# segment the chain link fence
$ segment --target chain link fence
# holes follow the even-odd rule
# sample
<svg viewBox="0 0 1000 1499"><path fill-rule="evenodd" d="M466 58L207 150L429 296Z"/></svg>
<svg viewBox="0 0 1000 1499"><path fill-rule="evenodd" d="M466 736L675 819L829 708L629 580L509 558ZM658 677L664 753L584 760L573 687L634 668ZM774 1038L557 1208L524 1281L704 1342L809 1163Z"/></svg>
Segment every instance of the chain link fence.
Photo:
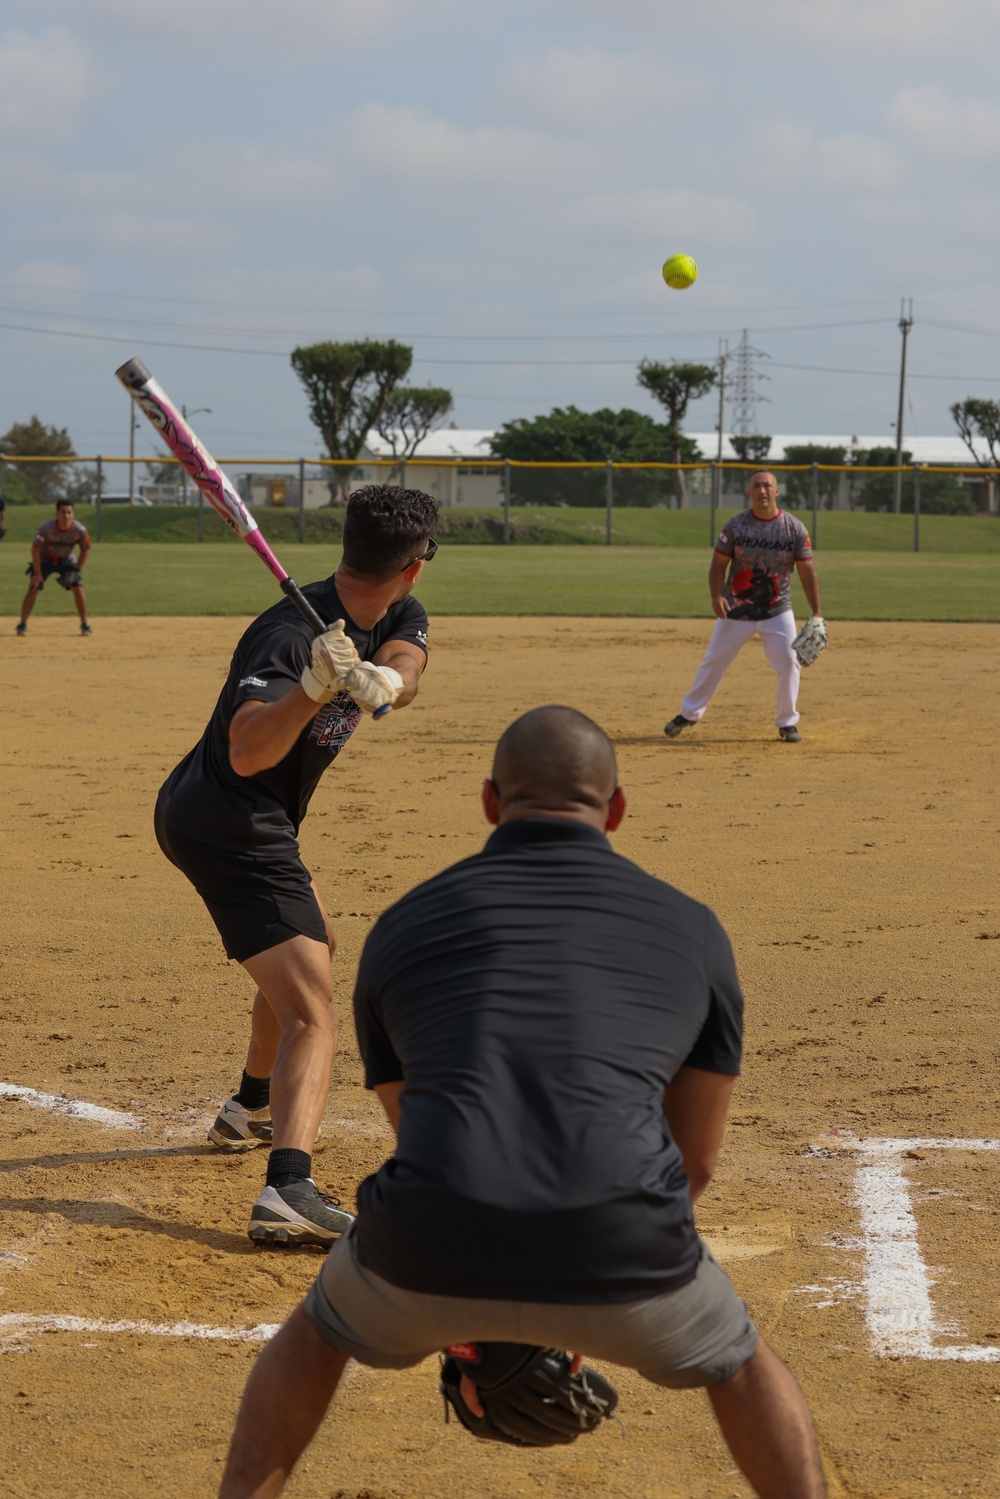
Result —
<svg viewBox="0 0 1000 1499"><path fill-rule="evenodd" d="M762 465L702 462L682 465L616 463L526 463L494 459L470 463L434 459L334 461L322 459L229 459L221 460L244 500L252 509L268 511L268 524L286 538L302 541L339 535L347 495L363 483L388 482L425 490L437 500L442 514L441 533L459 540L509 542L568 540L663 544L682 537L679 530L632 512L682 510L689 514L683 537L690 545L696 514L705 516L704 542L713 543L721 518L745 508L747 480ZM84 508L95 539L217 540L230 534L176 461L102 457L51 458L0 454L0 489L9 505L52 506L63 497ZM862 512L912 517L912 546L920 550L922 516L997 516L998 471L979 467L813 465L769 464L781 487L780 505L809 519L814 543L819 544L823 512ZM832 528L841 537L850 518L844 514Z"/></svg>

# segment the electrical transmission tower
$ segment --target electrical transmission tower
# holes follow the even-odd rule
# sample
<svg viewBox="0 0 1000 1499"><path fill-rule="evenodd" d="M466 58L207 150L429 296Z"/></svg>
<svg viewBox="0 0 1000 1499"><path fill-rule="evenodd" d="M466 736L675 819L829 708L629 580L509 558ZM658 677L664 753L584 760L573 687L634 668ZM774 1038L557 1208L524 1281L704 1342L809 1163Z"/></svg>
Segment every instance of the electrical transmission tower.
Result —
<svg viewBox="0 0 1000 1499"><path fill-rule="evenodd" d="M744 329L735 351L729 356L731 372L728 381L732 394L733 432L741 436L756 434L758 430L757 406L761 403L767 403L767 398L759 393L757 384L770 378L760 370L758 361L770 357L750 344L748 330Z"/></svg>

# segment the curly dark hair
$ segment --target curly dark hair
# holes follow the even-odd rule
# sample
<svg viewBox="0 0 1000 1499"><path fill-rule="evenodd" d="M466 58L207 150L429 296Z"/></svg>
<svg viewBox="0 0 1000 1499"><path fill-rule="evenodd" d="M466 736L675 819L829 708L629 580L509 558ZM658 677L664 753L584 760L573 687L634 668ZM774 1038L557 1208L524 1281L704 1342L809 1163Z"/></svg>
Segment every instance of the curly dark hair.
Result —
<svg viewBox="0 0 1000 1499"><path fill-rule="evenodd" d="M439 514L436 500L423 492L388 484L368 484L352 492L347 503L343 532L343 562L352 571L372 578L387 579L403 569L420 555L437 526Z"/></svg>

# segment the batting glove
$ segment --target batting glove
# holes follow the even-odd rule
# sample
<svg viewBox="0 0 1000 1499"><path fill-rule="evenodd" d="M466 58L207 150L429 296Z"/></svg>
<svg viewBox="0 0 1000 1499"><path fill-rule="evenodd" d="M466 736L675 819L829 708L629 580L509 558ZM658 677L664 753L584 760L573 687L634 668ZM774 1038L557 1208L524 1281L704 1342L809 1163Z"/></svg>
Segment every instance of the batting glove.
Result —
<svg viewBox="0 0 1000 1499"><path fill-rule="evenodd" d="M328 702L344 684L344 677L362 664L353 641L344 633L344 620L338 620L324 633L313 640L311 648L311 662L302 671L299 682L310 699L320 704Z"/></svg>
<svg viewBox="0 0 1000 1499"><path fill-rule="evenodd" d="M364 712L373 713L379 709L393 704L404 688L404 681L400 673L391 667L379 666L369 662L362 662L340 679L340 686L350 693L355 702Z"/></svg>

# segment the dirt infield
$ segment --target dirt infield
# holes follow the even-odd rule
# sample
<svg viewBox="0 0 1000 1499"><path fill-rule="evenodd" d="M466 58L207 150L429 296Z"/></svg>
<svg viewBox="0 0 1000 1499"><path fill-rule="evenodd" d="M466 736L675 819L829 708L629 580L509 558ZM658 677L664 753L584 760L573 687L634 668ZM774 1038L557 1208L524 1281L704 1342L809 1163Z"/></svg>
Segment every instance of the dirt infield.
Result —
<svg viewBox="0 0 1000 1499"><path fill-rule="evenodd" d="M336 976L343 1016L363 936L385 904L482 841L477 795L497 732L523 708L554 699L588 710L615 738L631 808L615 847L715 907L731 934L748 998L747 1055L722 1162L698 1219L768 1336L799 1375L815 1412L833 1495L872 1499L997 1493L1000 1440L1000 1190L997 1023L999 928L995 707L1000 679L1000 626L834 625L832 650L804 676L800 746L779 743L773 725L773 677L755 644L734 665L702 727L670 744L662 736L708 637L704 622L447 619L435 628L432 666L417 704L380 725L365 723L319 788L301 842L341 937ZM198 899L156 849L149 820L156 786L200 731L220 686L241 621L98 620L88 641L64 618L39 616L23 641L2 621L0 753L5 848L0 963L1 1084L36 1092L0 1098L4 1142L0 1205L0 1491L13 1497L214 1493L240 1390L259 1346L245 1330L280 1322L312 1280L316 1255L260 1253L245 1238L246 1215L264 1174L260 1154L226 1161L203 1142L206 1125L239 1076L251 993L247 978L226 960ZM667 1394L617 1372L627 1436L611 1428L564 1451L528 1455L482 1448L442 1418L432 1363L402 1376L352 1369L334 1412L286 1492L321 1499L551 1499L564 1492L635 1499L728 1499L749 1494L715 1432L701 1393ZM346 1024L315 1174L346 1199L392 1146L375 1101L364 1091L350 1023ZM56 1112L44 1093L136 1117L104 1121Z"/></svg>

